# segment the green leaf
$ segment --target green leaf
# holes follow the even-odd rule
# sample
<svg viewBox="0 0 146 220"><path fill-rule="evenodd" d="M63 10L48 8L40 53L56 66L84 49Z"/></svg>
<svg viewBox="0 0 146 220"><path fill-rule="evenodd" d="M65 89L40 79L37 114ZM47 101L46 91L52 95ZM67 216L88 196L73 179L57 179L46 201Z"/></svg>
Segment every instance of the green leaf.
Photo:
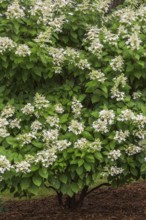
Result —
<svg viewBox="0 0 146 220"><path fill-rule="evenodd" d="M75 183L71 183L71 189L74 193L78 193L79 192L79 188L77 184Z"/></svg>
<svg viewBox="0 0 146 220"><path fill-rule="evenodd" d="M40 187L42 183L42 178L38 175L36 175L32 177L32 180L35 185L39 187Z"/></svg>
<svg viewBox="0 0 146 220"><path fill-rule="evenodd" d="M83 137L91 141L94 141L94 137L88 132L86 131L85 130L82 134Z"/></svg>
<svg viewBox="0 0 146 220"><path fill-rule="evenodd" d="M67 182L67 176L65 174L61 174L59 177L59 179L62 183L66 184Z"/></svg>
<svg viewBox="0 0 146 220"><path fill-rule="evenodd" d="M91 166L91 165L85 162L84 165L84 166L86 170L86 171L90 171L92 167Z"/></svg>
<svg viewBox="0 0 146 220"><path fill-rule="evenodd" d="M39 169L39 175L42 177L47 179L48 177L48 172L47 168L43 167Z"/></svg>
<svg viewBox="0 0 146 220"><path fill-rule="evenodd" d="M21 182L21 186L22 190L29 189L30 183L30 179L28 178L23 178Z"/></svg>
<svg viewBox="0 0 146 220"><path fill-rule="evenodd" d="M76 170L77 174L80 176L83 172L83 167L78 167Z"/></svg>

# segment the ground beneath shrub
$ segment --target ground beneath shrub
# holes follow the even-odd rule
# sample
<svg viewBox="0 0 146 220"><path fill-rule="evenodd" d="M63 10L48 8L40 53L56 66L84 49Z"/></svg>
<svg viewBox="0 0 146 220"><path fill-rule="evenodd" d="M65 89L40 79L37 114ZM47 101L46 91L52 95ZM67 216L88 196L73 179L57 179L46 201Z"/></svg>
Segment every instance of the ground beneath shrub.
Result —
<svg viewBox="0 0 146 220"><path fill-rule="evenodd" d="M61 220L146 220L146 183L142 182L137 182L139 183L135 183L116 189L111 189L110 187L106 187L102 189L93 192L87 197L81 210L72 212L59 207L55 196L49 196L48 198L36 199L24 201L10 201L6 202L5 206L8 210L4 213L0 213L0 220Z"/></svg>

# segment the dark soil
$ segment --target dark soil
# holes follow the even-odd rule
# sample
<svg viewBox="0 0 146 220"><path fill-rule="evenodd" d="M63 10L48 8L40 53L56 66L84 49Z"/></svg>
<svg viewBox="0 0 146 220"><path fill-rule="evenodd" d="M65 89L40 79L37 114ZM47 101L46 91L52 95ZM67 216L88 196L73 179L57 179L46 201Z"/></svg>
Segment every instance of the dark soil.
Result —
<svg viewBox="0 0 146 220"><path fill-rule="evenodd" d="M113 189L109 187L105 187L94 192L90 194L85 200L83 207L78 211L74 211L64 210L63 208L59 207L55 196L49 196L48 198L36 199L21 201L10 201L6 202L5 207L9 210L3 213L0 213L0 220L146 220L146 183L142 182L137 182L139 183L135 183L121 187L117 189Z"/></svg>

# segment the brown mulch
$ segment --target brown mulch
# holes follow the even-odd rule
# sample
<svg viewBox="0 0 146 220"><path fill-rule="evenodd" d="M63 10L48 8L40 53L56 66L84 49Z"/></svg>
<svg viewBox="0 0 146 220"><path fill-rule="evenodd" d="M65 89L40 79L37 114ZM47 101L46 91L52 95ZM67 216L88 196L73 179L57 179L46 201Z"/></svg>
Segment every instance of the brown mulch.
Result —
<svg viewBox="0 0 146 220"><path fill-rule="evenodd" d="M49 196L48 198L36 199L21 201L10 201L6 202L5 206L7 209L7 211L3 213L0 213L0 220L146 220L146 183L142 182L138 182L121 187L117 189L113 189L109 187L104 188L94 192L89 195L85 200L83 207L78 212L77 210L73 212L68 210L64 210L64 209L58 206L57 201L55 196Z"/></svg>

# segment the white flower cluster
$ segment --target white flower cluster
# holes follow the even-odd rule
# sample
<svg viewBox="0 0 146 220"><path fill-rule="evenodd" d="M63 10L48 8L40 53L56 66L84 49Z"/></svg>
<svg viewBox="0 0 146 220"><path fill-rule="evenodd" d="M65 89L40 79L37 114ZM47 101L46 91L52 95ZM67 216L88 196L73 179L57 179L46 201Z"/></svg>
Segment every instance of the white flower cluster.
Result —
<svg viewBox="0 0 146 220"><path fill-rule="evenodd" d="M42 129L42 123L41 123L37 120L35 120L31 125L31 127L32 131L37 132L37 131Z"/></svg>
<svg viewBox="0 0 146 220"><path fill-rule="evenodd" d="M16 119L18 118L11 120L9 122L9 127L13 129L13 128L17 128L20 129L22 127L20 125L21 119Z"/></svg>
<svg viewBox="0 0 146 220"><path fill-rule="evenodd" d="M16 55L23 57L30 56L31 52L30 48L25 44L22 44L18 46L15 52Z"/></svg>
<svg viewBox="0 0 146 220"><path fill-rule="evenodd" d="M52 34L52 30L49 26L46 31L42 32L40 32L38 36L34 39L35 42L40 43L50 43L51 42L51 38L50 40Z"/></svg>
<svg viewBox="0 0 146 220"><path fill-rule="evenodd" d="M135 116L134 121L139 129L143 129L145 127L146 123L146 116L142 115L143 114L139 114Z"/></svg>
<svg viewBox="0 0 146 220"><path fill-rule="evenodd" d="M126 42L126 45L129 45L127 47L133 50L139 50L140 49L140 45L142 42L139 38L139 33L136 31L131 34Z"/></svg>
<svg viewBox="0 0 146 220"><path fill-rule="evenodd" d="M3 117L8 118L13 116L15 112L15 107L8 105L6 106L5 106L1 113L2 118Z"/></svg>
<svg viewBox="0 0 146 220"><path fill-rule="evenodd" d="M108 133L107 132L109 131L108 126L108 125L112 125L114 123L115 115L113 111L114 110L103 110L99 112L99 116L98 120L93 122L93 125L92 125L96 132Z"/></svg>
<svg viewBox="0 0 146 220"><path fill-rule="evenodd" d="M104 73L102 72L100 71L102 70L92 70L89 74L91 80L99 80L97 81L103 83L104 82L106 78Z"/></svg>
<svg viewBox="0 0 146 220"><path fill-rule="evenodd" d="M141 129L139 130L135 130L133 131L133 135L134 137L138 137L139 139L144 140L146 137L146 131Z"/></svg>
<svg viewBox="0 0 146 220"><path fill-rule="evenodd" d="M34 161L35 163L39 163L41 162L44 167L48 167L54 163L52 162L55 162L57 158L55 149L51 148L53 149L49 149L43 150L41 151L36 154L36 157Z"/></svg>
<svg viewBox="0 0 146 220"><path fill-rule="evenodd" d="M124 62L123 57L119 55L120 56L117 56L113 59L111 60L110 65L114 71L119 71L120 73L123 69Z"/></svg>
<svg viewBox="0 0 146 220"><path fill-rule="evenodd" d="M65 21L65 17L66 16L62 15L61 16L51 19L52 20L48 22L48 26L49 24L50 26L53 30L55 32L61 32L62 31L62 27L66 20Z"/></svg>
<svg viewBox="0 0 146 220"><path fill-rule="evenodd" d="M31 164L27 161L22 161L20 162L15 164L14 167L17 173L18 172L25 173L29 173L31 171L30 167L31 169Z"/></svg>
<svg viewBox="0 0 146 220"><path fill-rule="evenodd" d="M61 67L65 59L66 51L62 48L55 48L51 47L50 49L49 47L49 55L51 55L52 56L54 65L58 66L60 69L61 72Z"/></svg>
<svg viewBox="0 0 146 220"><path fill-rule="evenodd" d="M130 121L135 119L135 116L132 110L128 109L124 110L122 110L120 115L118 116L117 120L120 121Z"/></svg>
<svg viewBox="0 0 146 220"><path fill-rule="evenodd" d="M78 139L74 144L74 148L84 149L87 148L88 144L88 140L85 138L80 138L82 139Z"/></svg>
<svg viewBox="0 0 146 220"><path fill-rule="evenodd" d="M117 42L119 38L118 34L111 33L110 29L109 31L105 26L103 29L103 34L104 38L103 42L106 43L110 44L111 45L115 45L116 47L117 43Z"/></svg>
<svg viewBox="0 0 146 220"><path fill-rule="evenodd" d="M36 134L35 132L28 132L30 133L26 133L18 135L17 140L21 142L22 146L26 145L31 143L33 139L37 139Z"/></svg>
<svg viewBox="0 0 146 220"><path fill-rule="evenodd" d="M81 110L83 106L82 105L80 101L75 98L77 97L73 97L72 105L71 106L72 112L75 118L78 118L81 114Z"/></svg>
<svg viewBox="0 0 146 220"><path fill-rule="evenodd" d="M115 140L119 143L124 142L122 141L126 141L126 139L129 135L130 134L128 130L123 131L121 130L117 131L116 131L114 138L114 140Z"/></svg>
<svg viewBox="0 0 146 220"><path fill-rule="evenodd" d="M46 142L56 141L59 135L59 131L56 129L51 129L49 130L43 130L43 136L42 134L43 138L43 141Z"/></svg>
<svg viewBox="0 0 146 220"><path fill-rule="evenodd" d="M25 8L20 7L19 2L20 1L17 0L13 1L13 3L9 5L5 14L8 19L12 19L15 18L16 19L21 18L25 16L24 10Z"/></svg>
<svg viewBox="0 0 146 220"><path fill-rule="evenodd" d="M90 64L87 59L80 59L79 62L78 61L75 65L80 69L84 70L85 69L89 69L90 71L91 66L90 68Z"/></svg>
<svg viewBox="0 0 146 220"><path fill-rule="evenodd" d="M100 151L102 148L102 144L100 140L98 139L97 139L93 142L88 141L86 138L80 138L82 139L78 139L74 144L74 148L85 149L93 150L96 151Z"/></svg>
<svg viewBox="0 0 146 220"><path fill-rule="evenodd" d="M7 171L9 171L12 167L9 161L6 157L7 156L1 155L0 156L0 173L2 174Z"/></svg>
<svg viewBox="0 0 146 220"><path fill-rule="evenodd" d="M140 153L142 150L142 148L133 144L129 144L129 145L125 150L126 154L129 156L130 156Z"/></svg>
<svg viewBox="0 0 146 220"><path fill-rule="evenodd" d="M56 113L61 114L64 112L63 106L61 104L57 104L56 103L55 108Z"/></svg>
<svg viewBox="0 0 146 220"><path fill-rule="evenodd" d="M28 115L32 115L30 114L34 113L34 107L31 103L27 103L21 110L23 114Z"/></svg>
<svg viewBox="0 0 146 220"><path fill-rule="evenodd" d="M132 95L134 100L139 99L142 95L143 94L139 91L135 92L134 91Z"/></svg>
<svg viewBox="0 0 146 220"><path fill-rule="evenodd" d="M7 130L6 127L9 123L6 118L0 118L0 137L3 137L4 138L10 135Z"/></svg>
<svg viewBox="0 0 146 220"><path fill-rule="evenodd" d="M69 125L68 130L72 132L77 135L82 133L84 131L84 127L83 123L76 120L72 120L70 123L70 127Z"/></svg>
<svg viewBox="0 0 146 220"><path fill-rule="evenodd" d="M46 122L51 126L49 127L54 127L59 128L59 121L60 121L58 117L56 116L49 116L46 118Z"/></svg>
<svg viewBox="0 0 146 220"><path fill-rule="evenodd" d="M37 109L48 108L50 104L49 105L50 102L45 98L46 97L38 93L37 92L34 98L34 104Z"/></svg>
<svg viewBox="0 0 146 220"><path fill-rule="evenodd" d="M105 168L105 172L108 174L106 175L115 176L122 174L124 170L125 169L115 166L111 166L110 168L106 167Z"/></svg>
<svg viewBox="0 0 146 220"><path fill-rule="evenodd" d="M100 151L102 148L102 141L101 143L100 139L95 139L95 141L91 142L88 143L89 149L95 150L96 151Z"/></svg>
<svg viewBox="0 0 146 220"><path fill-rule="evenodd" d="M72 143L67 140L59 140L56 142L57 148L57 150L61 151L68 148L71 144Z"/></svg>
<svg viewBox="0 0 146 220"><path fill-rule="evenodd" d="M126 84L127 80L127 77L124 76L124 74L120 74L119 76L113 79L114 83L115 83L111 90L111 98L116 98L117 101L119 101L123 100L125 96L125 92L121 91L119 91L119 87L120 87L124 88Z"/></svg>
<svg viewBox="0 0 146 220"><path fill-rule="evenodd" d="M108 158L112 161L114 161L118 159L118 157L119 159L121 155L122 155L120 150L113 150L108 153Z"/></svg>
<svg viewBox="0 0 146 220"><path fill-rule="evenodd" d="M9 51L13 49L14 47L15 49L16 44L13 42L14 41L7 37L0 37L0 54L2 54L6 51L8 50Z"/></svg>

